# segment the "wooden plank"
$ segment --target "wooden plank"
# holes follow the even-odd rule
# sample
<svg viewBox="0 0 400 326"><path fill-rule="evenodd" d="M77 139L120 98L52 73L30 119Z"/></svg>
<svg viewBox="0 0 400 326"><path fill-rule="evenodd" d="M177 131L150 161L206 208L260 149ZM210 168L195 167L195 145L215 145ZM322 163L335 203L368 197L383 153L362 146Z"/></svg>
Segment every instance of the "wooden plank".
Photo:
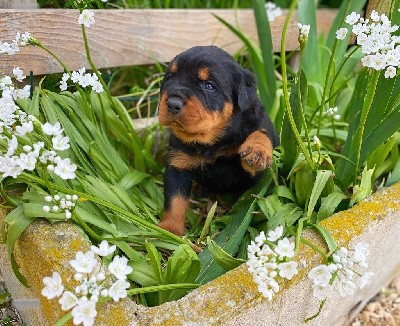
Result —
<svg viewBox="0 0 400 326"><path fill-rule="evenodd" d="M252 10L240 10L236 12L232 10L95 10L96 23L87 30L92 56L95 63L99 68L133 65L139 65L157 62L168 62L178 53L192 46L213 44L221 47L233 54L243 47L242 42L213 17L213 13L240 27L243 32L257 42L257 33L253 16ZM77 10L43 10L0 10L0 21L8 23L0 25L0 40L9 41L13 39L17 31L23 32L27 31L54 52L73 70L88 66L84 52L84 48L80 25L76 22L79 14ZM36 74L48 74L62 71L61 67L55 60L42 50L38 48L26 47L14 56L0 56L0 71L8 74L15 65L26 71L32 70ZM280 51L281 32L286 16L281 16L271 23L274 51ZM298 46L297 38L298 34L297 21L295 18L290 24L286 47L290 50L295 50ZM318 12L321 24L320 31L327 31L336 13L325 10Z"/></svg>
<svg viewBox="0 0 400 326"><path fill-rule="evenodd" d="M38 7L37 2L36 0L0 0L0 8L7 9L35 9Z"/></svg>

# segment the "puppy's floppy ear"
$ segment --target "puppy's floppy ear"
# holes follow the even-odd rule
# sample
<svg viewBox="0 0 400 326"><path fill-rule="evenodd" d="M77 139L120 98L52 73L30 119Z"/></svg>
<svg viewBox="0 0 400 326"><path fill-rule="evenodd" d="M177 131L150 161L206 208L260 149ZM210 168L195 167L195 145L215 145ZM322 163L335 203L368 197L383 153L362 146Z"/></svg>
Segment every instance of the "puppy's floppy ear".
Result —
<svg viewBox="0 0 400 326"><path fill-rule="evenodd" d="M255 79L253 75L250 71L245 69L241 69L240 74L240 80L237 86L237 99L238 105L241 111L244 111L255 105L258 99Z"/></svg>

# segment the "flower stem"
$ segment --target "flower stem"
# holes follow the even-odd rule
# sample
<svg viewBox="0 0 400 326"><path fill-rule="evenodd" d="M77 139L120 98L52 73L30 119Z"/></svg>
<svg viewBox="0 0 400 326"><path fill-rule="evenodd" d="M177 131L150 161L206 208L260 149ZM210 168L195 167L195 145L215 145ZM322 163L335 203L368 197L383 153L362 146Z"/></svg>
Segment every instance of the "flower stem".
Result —
<svg viewBox="0 0 400 326"><path fill-rule="evenodd" d="M66 324L67 322L73 318L72 313L73 312L71 312L67 314L58 320L54 325L55 326L62 326Z"/></svg>
<svg viewBox="0 0 400 326"><path fill-rule="evenodd" d="M128 295L130 295L130 296L139 294L155 292L170 290L177 289L193 289L199 287L199 284L186 283L183 283L179 284L173 284L161 285L151 286L139 288L131 289L127 291Z"/></svg>
<svg viewBox="0 0 400 326"><path fill-rule="evenodd" d="M359 126L358 131L356 135L356 155L355 164L354 183L356 183L358 174L358 170L360 162L362 143L364 130L367 118L372 105L376 89L377 84L379 80L380 71L374 70L369 84L367 88L367 92L364 103L362 108Z"/></svg>
<svg viewBox="0 0 400 326"><path fill-rule="evenodd" d="M332 52L328 66L327 73L326 71L325 83L322 96L321 103L318 110L319 111L319 115L317 125L317 136L319 136L322 119L324 106L325 106L325 99L328 92L328 88L329 90L331 85L330 82L330 78L332 69L334 65L334 56L337 48L338 42L336 38L333 47ZM317 112L316 110L313 115Z"/></svg>
<svg viewBox="0 0 400 326"><path fill-rule="evenodd" d="M54 189L66 194L76 195L79 197L84 198L109 209L116 212L120 213L122 218L126 221L130 222L155 232L163 236L167 239L173 243L178 244L189 244L186 240L172 233L161 228L156 225L145 220L123 209L118 206L101 199L94 196L52 183L51 184ZM28 183L31 182L45 186L46 186L45 182L40 178L39 178L27 173L22 173L20 177Z"/></svg>
<svg viewBox="0 0 400 326"><path fill-rule="evenodd" d="M300 241L311 248L312 249L321 255L326 262L327 259L327 255L323 249L316 245L312 242L302 237L300 237Z"/></svg>
<svg viewBox="0 0 400 326"><path fill-rule="evenodd" d="M312 170L315 170L315 166L307 150L304 145L294 120L290 103L289 99L289 95L287 73L286 54L285 50L286 46L286 38L289 22L292 16L294 10L297 4L298 0L293 0L289 9L289 12L286 18L282 33L281 44L282 80L284 101L286 105L286 110L288 117L292 130L300 148L303 153L306 160L309 164Z"/></svg>

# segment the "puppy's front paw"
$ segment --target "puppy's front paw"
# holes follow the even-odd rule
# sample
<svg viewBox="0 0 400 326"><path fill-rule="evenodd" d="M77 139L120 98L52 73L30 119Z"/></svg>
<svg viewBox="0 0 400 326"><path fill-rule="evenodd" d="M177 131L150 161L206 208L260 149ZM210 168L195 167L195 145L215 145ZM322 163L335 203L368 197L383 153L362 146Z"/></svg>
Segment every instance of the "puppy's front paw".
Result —
<svg viewBox="0 0 400 326"><path fill-rule="evenodd" d="M248 172L252 175L254 175L258 172L264 170L269 167L272 163L273 148L270 140L267 135L260 131L255 131L247 137L245 141L239 148L239 154L241 158L242 167Z"/></svg>

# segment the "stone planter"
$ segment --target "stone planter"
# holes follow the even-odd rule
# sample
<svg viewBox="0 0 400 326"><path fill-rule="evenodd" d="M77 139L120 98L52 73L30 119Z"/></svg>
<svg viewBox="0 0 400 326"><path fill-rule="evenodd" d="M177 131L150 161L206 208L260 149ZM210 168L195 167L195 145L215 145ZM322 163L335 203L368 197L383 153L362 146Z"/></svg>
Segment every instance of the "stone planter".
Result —
<svg viewBox="0 0 400 326"><path fill-rule="evenodd" d="M300 251L298 259L307 261L307 265L292 281L283 283L280 291L271 303L260 295L245 264L190 293L178 301L151 308L140 306L128 299L115 303L109 302L99 305L96 325L110 326L141 325L288 325L303 325L305 319L317 311L319 303L312 296L311 283L306 276L309 269L319 262L319 256L304 246ZM358 242L369 243L371 252L369 260L369 270L375 272L375 277L370 285L350 297L342 298L338 294L328 300L320 315L308 325L341 325L349 323L358 312L383 286L387 285L393 276L400 271L400 255L398 249L400 245L400 182L388 188L383 189L351 209L334 215L322 223L330 230L339 245L350 246ZM60 223L51 225L44 221L40 220L32 223L17 242L15 250L15 255L23 273L27 278L32 288L26 290L15 280L6 256L6 249L2 245L0 259L1 263L0 267L8 288L14 298L14 302L28 324L36 326L51 325L64 314L55 300L50 301L40 295L43 277L57 270L62 276L64 283L71 284L72 272L68 263L74 256L76 251L89 249L89 243L76 227L70 224ZM319 241L314 234L308 234L315 241Z"/></svg>

